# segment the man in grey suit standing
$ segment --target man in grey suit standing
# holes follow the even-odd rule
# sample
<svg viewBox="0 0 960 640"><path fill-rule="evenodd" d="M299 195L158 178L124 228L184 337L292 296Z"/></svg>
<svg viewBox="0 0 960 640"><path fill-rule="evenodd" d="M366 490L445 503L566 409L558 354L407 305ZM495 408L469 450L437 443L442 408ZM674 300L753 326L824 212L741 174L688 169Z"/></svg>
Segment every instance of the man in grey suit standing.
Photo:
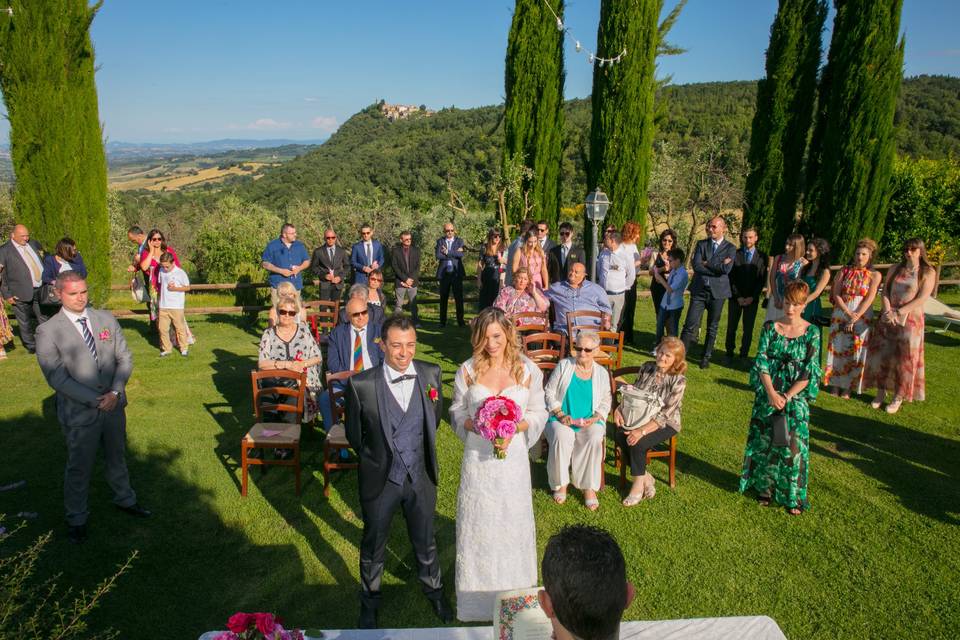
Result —
<svg viewBox="0 0 960 640"><path fill-rule="evenodd" d="M120 328L112 314L89 307L86 280L73 270L58 275L55 285L62 302L62 310L39 327L37 333L37 359L47 382L56 392L58 418L65 436L67 448L67 462L64 479L64 495L69 541L78 544L86 540L88 514L88 490L97 450L102 440L105 456L107 481L114 493L114 503L121 510L136 517L149 517L151 513L139 505L130 483L125 458L125 407L127 403L125 386L132 372L132 358Z"/></svg>

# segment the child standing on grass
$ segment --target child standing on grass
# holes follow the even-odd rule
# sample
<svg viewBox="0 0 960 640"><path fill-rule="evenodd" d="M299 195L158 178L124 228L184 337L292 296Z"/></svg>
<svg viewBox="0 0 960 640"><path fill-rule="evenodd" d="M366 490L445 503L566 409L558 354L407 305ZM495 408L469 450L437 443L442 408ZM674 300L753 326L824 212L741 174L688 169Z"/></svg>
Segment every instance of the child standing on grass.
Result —
<svg viewBox="0 0 960 640"><path fill-rule="evenodd" d="M170 338L170 330L171 322L175 330L177 342L182 356L188 356L188 336L186 324L184 319L185 297L185 292L190 290L190 283L188 275L179 267L175 265L173 255L167 251L160 258L160 271L159 275L160 293L158 323L161 345L160 357L164 357L172 353L172 346Z"/></svg>
<svg viewBox="0 0 960 640"><path fill-rule="evenodd" d="M678 336L679 322L684 304L683 295L688 283L688 274L683 264L685 255L682 249L674 248L667 252L670 270L666 278L654 267L654 276L664 286L665 290L657 317L656 337L657 345L661 342L665 330L669 336Z"/></svg>

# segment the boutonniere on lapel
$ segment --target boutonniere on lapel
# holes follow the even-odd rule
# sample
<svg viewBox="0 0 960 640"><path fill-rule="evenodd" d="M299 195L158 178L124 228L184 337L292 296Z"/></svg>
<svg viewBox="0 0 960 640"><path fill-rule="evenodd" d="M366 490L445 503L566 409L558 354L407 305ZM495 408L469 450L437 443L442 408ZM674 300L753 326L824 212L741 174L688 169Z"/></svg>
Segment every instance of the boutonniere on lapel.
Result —
<svg viewBox="0 0 960 640"><path fill-rule="evenodd" d="M109 340L111 336L109 330L105 329L98 334L99 340L104 341Z"/></svg>
<svg viewBox="0 0 960 640"><path fill-rule="evenodd" d="M427 390L427 394L430 401L435 403L438 401L439 395L437 388L432 385L428 385Z"/></svg>
<svg viewBox="0 0 960 640"><path fill-rule="evenodd" d="M376 337L374 340L374 344L378 345L382 345L382 341L380 337Z"/></svg>

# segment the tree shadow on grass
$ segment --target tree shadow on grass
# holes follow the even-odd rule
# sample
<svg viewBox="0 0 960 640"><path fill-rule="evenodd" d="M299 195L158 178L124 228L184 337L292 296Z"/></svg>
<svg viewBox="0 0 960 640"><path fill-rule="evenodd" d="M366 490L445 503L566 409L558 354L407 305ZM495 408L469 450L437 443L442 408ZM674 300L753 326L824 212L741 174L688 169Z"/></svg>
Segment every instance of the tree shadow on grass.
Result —
<svg viewBox="0 0 960 640"><path fill-rule="evenodd" d="M745 382L740 381L728 378L718 378L714 381L717 383L734 389L746 391L753 391L752 387Z"/></svg>
<svg viewBox="0 0 960 640"><path fill-rule="evenodd" d="M112 493L103 478L102 451L98 456L90 486L89 539L80 547L66 541L62 490L65 449L51 394L42 401L42 414L30 413L0 420L0 437L8 449L25 454L8 457L3 477L27 480L23 488L4 494L4 511L30 510L38 513L19 537L27 542L50 530L54 536L39 559L35 583L60 575L56 583L64 588L92 590L136 549L140 555L88 619L92 630L116 629L122 638L143 637L144 629L163 629L161 636L173 638L197 637L205 630L223 628L227 618L238 610L270 610L302 625L326 625L326 619L316 619L319 612L336 612L334 594L326 594L323 602L308 601L302 562L293 544L254 543L245 532L255 512L239 501L227 510L211 489L199 487L183 467L179 451L152 447L148 451L129 446L126 457L131 480L139 501L154 512L150 519L131 518L111 506ZM129 423L131 435L136 433L136 422Z"/></svg>
<svg viewBox="0 0 960 640"><path fill-rule="evenodd" d="M677 466L678 476L682 468L683 473L695 476L726 492L736 492L739 484L739 474L733 470L722 468L678 450L677 455Z"/></svg>
<svg viewBox="0 0 960 640"><path fill-rule="evenodd" d="M118 323L125 332L134 332L140 335L143 340L147 343L154 346L159 346L159 338L153 323L149 321L149 316L141 316L133 318L119 318Z"/></svg>
<svg viewBox="0 0 960 640"><path fill-rule="evenodd" d="M960 519L955 515L960 507L960 466L956 463L960 456L960 443L953 440L864 417L838 413L820 406L811 408L811 451L823 456L847 462L866 474L885 484L890 492L897 496L905 507L917 513L950 524L960 524Z"/></svg>

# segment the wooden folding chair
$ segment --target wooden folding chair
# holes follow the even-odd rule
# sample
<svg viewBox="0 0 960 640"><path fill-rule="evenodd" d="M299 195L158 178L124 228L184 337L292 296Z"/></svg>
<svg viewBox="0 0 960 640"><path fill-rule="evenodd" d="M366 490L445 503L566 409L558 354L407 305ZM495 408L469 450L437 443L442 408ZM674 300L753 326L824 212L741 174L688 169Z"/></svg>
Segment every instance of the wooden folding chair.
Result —
<svg viewBox="0 0 960 640"><path fill-rule="evenodd" d="M539 365L542 361L556 364L564 356L566 339L562 334L550 332L536 332L523 335L523 349L526 356Z"/></svg>
<svg viewBox="0 0 960 640"><path fill-rule="evenodd" d="M599 350L601 352L597 354L596 361L605 366L610 370L614 370L620 368L622 364L624 341L624 332L600 331L596 331L600 341Z"/></svg>
<svg viewBox="0 0 960 640"><path fill-rule="evenodd" d="M345 394L345 387L334 383L344 383L356 372L348 371L326 374L326 386L330 404L333 423L327 431L323 447L323 470L324 482L323 495L328 498L330 482L330 471L356 469L360 465L355 461L344 461L341 457L341 452L351 450L345 434L344 418L345 408L341 401Z"/></svg>
<svg viewBox="0 0 960 640"><path fill-rule="evenodd" d="M296 494L300 496L301 484L300 451L301 421L303 416L306 391L306 372L297 372L286 370L251 371L254 413L258 421L245 435L241 442L241 468L242 472L241 495L246 497L248 488L248 469L249 465L268 466L289 466L294 468L296 489ZM295 423L275 422L260 422L264 411L272 411L296 414ZM266 453L267 449L291 449L293 453L290 459L267 460ZM273 380L280 379L293 380L297 384L295 388L283 386L261 386L261 381L266 379ZM265 394L278 396L278 401L274 403L261 403L261 397ZM263 449L262 457L256 458L249 456L252 449Z"/></svg>
<svg viewBox="0 0 960 640"><path fill-rule="evenodd" d="M314 336L319 345L324 346L330 332L336 325L338 319L340 300L333 301L323 300L306 302L306 307L316 311L308 312L307 318Z"/></svg>
<svg viewBox="0 0 960 640"><path fill-rule="evenodd" d="M568 352L574 343L576 338L577 331L581 330L600 331L602 324L603 315L600 311L585 310L568 312L566 315L568 343Z"/></svg>
<svg viewBox="0 0 960 640"><path fill-rule="evenodd" d="M517 331L521 336L525 336L531 333L536 333L549 331L549 322L547 312L530 311L532 312L520 312L509 316L515 323L517 327Z"/></svg>
<svg viewBox="0 0 960 640"><path fill-rule="evenodd" d="M647 451L646 455L647 465L654 458L667 458L670 489L676 487L676 464L677 436L674 436L667 442ZM611 388L613 400L611 411L611 418L614 410L619 406L618 395L619 387L628 383L627 376L634 380L640 369L638 365L614 369L611 373ZM614 437L614 465L619 469L619 487L621 491L626 487L627 479L628 456L619 443L616 437ZM611 419L607 426L616 434L616 426Z"/></svg>

